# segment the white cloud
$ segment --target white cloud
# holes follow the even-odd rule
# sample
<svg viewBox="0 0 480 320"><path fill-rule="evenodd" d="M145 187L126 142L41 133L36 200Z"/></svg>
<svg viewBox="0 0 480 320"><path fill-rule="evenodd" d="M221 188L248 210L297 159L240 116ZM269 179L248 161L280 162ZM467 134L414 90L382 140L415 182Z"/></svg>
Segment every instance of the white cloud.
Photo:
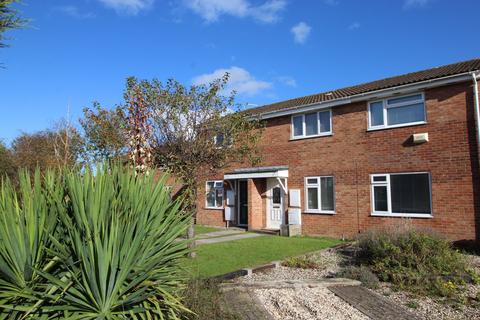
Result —
<svg viewBox="0 0 480 320"><path fill-rule="evenodd" d="M239 67L234 66L227 68L217 69L211 73L200 75L192 79L192 83L195 85L199 85L211 83L211 82L224 76L228 71L230 77L224 92L222 93L227 95L234 91L238 94L242 94L252 96L257 94L264 90L272 87L272 83L255 79L248 71Z"/></svg>
<svg viewBox="0 0 480 320"><path fill-rule="evenodd" d="M348 26L348 29L351 30L355 30L360 28L361 27L360 23L356 22L354 22Z"/></svg>
<svg viewBox="0 0 480 320"><path fill-rule="evenodd" d="M87 19L94 18L95 14L91 12L84 12L80 11L78 7L71 5L67 5L65 6L61 6L53 8L53 10L57 11L69 16L79 19Z"/></svg>
<svg viewBox="0 0 480 320"><path fill-rule="evenodd" d="M305 43L310 33L312 28L309 25L304 22L301 22L291 28L291 32L292 32L294 36L294 40L296 43L303 44Z"/></svg>
<svg viewBox="0 0 480 320"><path fill-rule="evenodd" d="M405 0L404 4L404 8L408 9L409 8L419 7L423 7L429 4L433 0Z"/></svg>
<svg viewBox="0 0 480 320"><path fill-rule="evenodd" d="M297 85L296 81L293 77L287 76L280 76L276 78L277 81L287 86L292 87L297 87Z"/></svg>
<svg viewBox="0 0 480 320"><path fill-rule="evenodd" d="M106 6L115 10L119 13L124 13L134 15L138 14L141 11L149 9L153 4L154 0L98 0Z"/></svg>
<svg viewBox="0 0 480 320"><path fill-rule="evenodd" d="M223 15L228 15L240 18L251 17L261 22L268 23L275 23L279 18L279 13L286 7L286 0L269 0L258 6L254 6L247 0L183 0L185 6L199 15L207 22L215 22Z"/></svg>

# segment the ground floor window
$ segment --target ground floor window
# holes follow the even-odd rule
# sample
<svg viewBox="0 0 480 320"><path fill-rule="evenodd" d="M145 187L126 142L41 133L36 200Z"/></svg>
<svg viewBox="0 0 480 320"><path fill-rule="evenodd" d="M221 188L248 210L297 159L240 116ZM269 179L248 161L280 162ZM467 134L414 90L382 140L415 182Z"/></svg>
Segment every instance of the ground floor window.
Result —
<svg viewBox="0 0 480 320"><path fill-rule="evenodd" d="M334 185L334 178L331 176L320 176L316 177L305 177L305 190L306 208L306 212L315 213L335 213Z"/></svg>
<svg viewBox="0 0 480 320"><path fill-rule="evenodd" d="M425 172L418 173L375 174L371 175L372 215L413 216L432 215L431 204L431 183L430 174Z"/></svg>
<svg viewBox="0 0 480 320"><path fill-rule="evenodd" d="M219 209L223 208L223 202L224 192L223 181L219 180L220 181L207 181L206 184L206 207L208 208Z"/></svg>

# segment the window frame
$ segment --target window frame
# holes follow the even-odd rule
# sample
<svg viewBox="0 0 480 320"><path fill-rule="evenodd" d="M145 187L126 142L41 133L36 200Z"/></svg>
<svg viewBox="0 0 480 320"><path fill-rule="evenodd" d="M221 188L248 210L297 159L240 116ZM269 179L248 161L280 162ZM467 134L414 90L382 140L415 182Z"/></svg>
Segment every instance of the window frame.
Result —
<svg viewBox="0 0 480 320"><path fill-rule="evenodd" d="M312 138L324 136L328 136L332 135L333 130L332 121L332 109L323 109L317 111L307 112L299 114L295 114L291 116L291 129L290 140L295 140ZM306 135L306 129L305 114L316 113L317 123L317 134L311 135ZM329 112L329 117L330 123L329 121L330 130L325 132L320 132L320 113L324 112ZM302 135L295 135L294 126L294 118L298 117L302 117Z"/></svg>
<svg viewBox="0 0 480 320"><path fill-rule="evenodd" d="M372 131L377 130L394 128L426 124L427 122L427 114L425 96L424 92L417 92L403 95L395 96L390 96L386 98L368 101L368 131ZM388 125L387 121L388 117L387 111L392 108L401 107L412 105L420 102L423 103L424 119L423 121L417 121L398 124L392 125ZM374 126L370 123L372 122L371 115L371 104L382 102L383 112L383 124ZM388 100L408 97L410 96L420 95L422 98L417 100L392 104L388 104Z"/></svg>
<svg viewBox="0 0 480 320"><path fill-rule="evenodd" d="M371 216L390 217L422 218L433 218L432 193L432 185L431 172L421 171L419 172L399 172L375 174L370 174L370 194ZM429 193L430 209L430 213L406 213L392 212L391 195L391 182L390 175L414 175L416 174L427 174L429 181ZM387 211L375 211L374 186L387 186ZM374 181L374 177L386 177L386 181Z"/></svg>
<svg viewBox="0 0 480 320"><path fill-rule="evenodd" d="M205 208L208 209L219 210L223 210L224 208L225 193L224 186L224 181L222 180L207 180L205 183ZM208 188L208 183L212 183L213 181L213 190L215 193L215 205L216 203L216 196L217 190L222 190L222 196L221 205L219 206L209 206L208 204L208 200L207 196L209 191ZM220 183L221 183L221 187L220 187L216 185Z"/></svg>
<svg viewBox="0 0 480 320"><path fill-rule="evenodd" d="M336 198L335 177L332 175L325 175L321 176L306 176L304 179L304 188L305 208L304 212L307 213L322 214L326 214L331 215L336 214ZM321 178L332 178L333 184L333 210L322 210L321 184ZM317 188L318 209L308 209L308 189L313 187L313 188ZM308 183L308 179L317 179L316 184Z"/></svg>

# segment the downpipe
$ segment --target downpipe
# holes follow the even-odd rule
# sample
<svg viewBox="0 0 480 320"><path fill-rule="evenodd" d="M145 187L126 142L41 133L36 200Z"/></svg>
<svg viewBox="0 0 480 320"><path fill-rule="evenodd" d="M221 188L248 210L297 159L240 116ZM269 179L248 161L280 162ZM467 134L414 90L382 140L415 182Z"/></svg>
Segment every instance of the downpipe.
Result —
<svg viewBox="0 0 480 320"><path fill-rule="evenodd" d="M479 107L480 109L479 102L479 96L478 83L477 79L478 75L473 72L471 73L472 77L473 85L474 101L474 105L475 119L477 135L477 152L479 152L480 150L480 112ZM479 163L480 161L480 153L479 155Z"/></svg>

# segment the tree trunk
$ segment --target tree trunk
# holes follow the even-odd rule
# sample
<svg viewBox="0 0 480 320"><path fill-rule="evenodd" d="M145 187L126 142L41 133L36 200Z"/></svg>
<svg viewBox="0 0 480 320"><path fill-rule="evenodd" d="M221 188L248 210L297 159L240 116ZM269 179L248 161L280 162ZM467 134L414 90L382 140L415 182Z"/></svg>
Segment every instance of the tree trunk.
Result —
<svg viewBox="0 0 480 320"><path fill-rule="evenodd" d="M194 251L195 247L196 247L195 242L193 239L195 238L194 221L192 218L192 222L188 229L187 234L187 239L189 240L193 240L188 243L189 255L190 258L196 258L196 252Z"/></svg>
<svg viewBox="0 0 480 320"><path fill-rule="evenodd" d="M188 229L187 234L187 238L189 241L188 245L189 253L189 257L193 259L196 257L196 252L194 251L196 246L195 241L195 231L194 227L196 215L197 189L197 186L192 180L187 188L188 192L188 209L192 216L192 220L191 224Z"/></svg>

